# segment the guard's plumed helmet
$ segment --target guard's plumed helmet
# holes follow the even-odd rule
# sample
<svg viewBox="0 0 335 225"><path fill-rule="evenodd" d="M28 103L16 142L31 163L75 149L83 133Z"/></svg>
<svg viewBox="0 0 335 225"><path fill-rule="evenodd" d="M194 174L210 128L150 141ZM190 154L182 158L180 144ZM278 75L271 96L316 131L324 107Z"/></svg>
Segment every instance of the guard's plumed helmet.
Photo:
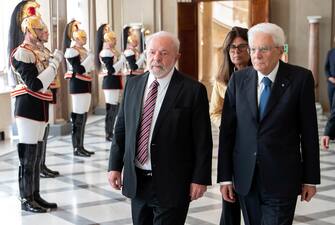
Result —
<svg viewBox="0 0 335 225"><path fill-rule="evenodd" d="M68 38L74 41L86 39L87 35L85 31L80 29L79 28L80 22L75 20L74 20L70 22L69 26L70 26L68 30Z"/></svg>
<svg viewBox="0 0 335 225"><path fill-rule="evenodd" d="M115 38L116 40L116 35L110 28L109 24L105 24L103 28L103 41L106 42L110 42L114 40Z"/></svg>
<svg viewBox="0 0 335 225"><path fill-rule="evenodd" d="M41 18L42 17L36 16L30 16L24 19L23 20L21 24L21 29L23 33L29 32L30 33L36 38L37 38L37 35L34 29L45 29L46 25L43 22Z"/></svg>
<svg viewBox="0 0 335 225"><path fill-rule="evenodd" d="M25 1L25 4L23 4L20 14L22 15L19 15L21 19L21 21L26 18L32 16L39 16L41 15L37 12L37 8L41 7L40 6L36 1L31 1Z"/></svg>
<svg viewBox="0 0 335 225"><path fill-rule="evenodd" d="M104 34L104 41L106 42L110 42L114 40L115 38L116 40L116 36L115 32L111 31L108 31L108 32Z"/></svg>

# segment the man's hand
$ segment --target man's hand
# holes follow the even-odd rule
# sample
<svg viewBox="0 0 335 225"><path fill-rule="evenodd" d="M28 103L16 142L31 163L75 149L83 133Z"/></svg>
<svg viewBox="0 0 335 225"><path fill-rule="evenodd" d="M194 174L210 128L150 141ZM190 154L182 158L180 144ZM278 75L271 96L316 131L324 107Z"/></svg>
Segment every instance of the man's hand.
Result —
<svg viewBox="0 0 335 225"><path fill-rule="evenodd" d="M316 186L311 185L307 185L303 184L302 186L301 201L305 201L309 202L316 193L317 192L316 190Z"/></svg>
<svg viewBox="0 0 335 225"><path fill-rule="evenodd" d="M226 185L221 185L220 187L220 191L224 200L228 202L234 203L236 201L235 194L233 189L233 185L231 184L224 184Z"/></svg>
<svg viewBox="0 0 335 225"><path fill-rule="evenodd" d="M121 189L122 185L121 172L117 171L112 171L108 172L108 180L110 184L114 189L119 190Z"/></svg>
<svg viewBox="0 0 335 225"><path fill-rule="evenodd" d="M335 78L331 76L329 78L328 76L328 81L332 82L331 83L335 84Z"/></svg>
<svg viewBox="0 0 335 225"><path fill-rule="evenodd" d="M323 149L327 150L329 147L329 143L330 137L328 136L323 136L321 139L321 141Z"/></svg>
<svg viewBox="0 0 335 225"><path fill-rule="evenodd" d="M207 186L206 185L202 185L193 183L191 183L190 188L190 193L191 201L195 200L203 196L203 195L206 191L207 190Z"/></svg>

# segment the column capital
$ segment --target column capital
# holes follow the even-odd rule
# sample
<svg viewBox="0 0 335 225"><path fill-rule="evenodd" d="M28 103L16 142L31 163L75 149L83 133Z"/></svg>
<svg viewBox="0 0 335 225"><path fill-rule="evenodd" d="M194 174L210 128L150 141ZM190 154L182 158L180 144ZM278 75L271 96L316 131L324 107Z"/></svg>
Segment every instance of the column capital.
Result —
<svg viewBox="0 0 335 225"><path fill-rule="evenodd" d="M318 23L319 21L322 17L320 16L307 16L307 18L310 24L311 23Z"/></svg>

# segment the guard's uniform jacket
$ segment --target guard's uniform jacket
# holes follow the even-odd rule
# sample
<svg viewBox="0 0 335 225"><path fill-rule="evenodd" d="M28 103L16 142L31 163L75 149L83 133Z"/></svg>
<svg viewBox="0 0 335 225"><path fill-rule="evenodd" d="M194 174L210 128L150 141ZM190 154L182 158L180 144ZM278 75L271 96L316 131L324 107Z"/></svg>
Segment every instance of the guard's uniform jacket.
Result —
<svg viewBox="0 0 335 225"><path fill-rule="evenodd" d="M115 71L114 65L117 61L118 60L117 53L112 51L111 49L104 49L100 52L99 57L100 55L100 60L102 67L102 71L101 69L100 75L103 76L102 89L106 90L115 89L122 89L122 73L119 71Z"/></svg>
<svg viewBox="0 0 335 225"><path fill-rule="evenodd" d="M138 61L141 55L139 51L135 48L132 48L128 47L124 52L125 55L127 60L126 69L126 70L125 74L131 77L135 75L139 75L144 73L144 69L142 67L143 63L142 59L140 63L138 63ZM138 65L139 64L141 65Z"/></svg>
<svg viewBox="0 0 335 225"><path fill-rule="evenodd" d="M68 48L66 49L64 57L66 58L67 66L67 71L65 74L64 78L66 79L70 79L70 94L89 93L91 93L91 84L92 80L91 71L86 71L84 66L82 64L88 57L88 53L86 49L84 48L80 48L73 46L75 47Z"/></svg>
<svg viewBox="0 0 335 225"><path fill-rule="evenodd" d="M18 48L14 49L11 55L11 65L16 77L17 83L18 83L11 94L12 97L16 97L14 115L18 117L22 117L34 120L47 122L49 118L48 105L54 99L49 87L46 91L42 91L43 87L42 81L36 77L48 67L50 53L47 54L27 44L21 44Z"/></svg>

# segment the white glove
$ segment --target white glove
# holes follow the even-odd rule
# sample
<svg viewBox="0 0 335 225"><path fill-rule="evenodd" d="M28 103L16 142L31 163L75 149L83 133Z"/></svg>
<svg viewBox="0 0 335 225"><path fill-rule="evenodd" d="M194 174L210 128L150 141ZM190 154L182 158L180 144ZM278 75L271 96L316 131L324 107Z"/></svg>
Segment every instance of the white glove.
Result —
<svg viewBox="0 0 335 225"><path fill-rule="evenodd" d="M141 68L146 59L145 53L143 52L140 56L138 60L136 61L136 65L137 64L139 68Z"/></svg>
<svg viewBox="0 0 335 225"><path fill-rule="evenodd" d="M40 91L44 93L45 93L47 89L53 80L54 80L56 73L57 70L55 70L54 65L53 63L49 63L49 66L38 75L37 78L42 82L43 86L43 87ZM53 60L58 63L58 61L54 59L51 60Z"/></svg>
<svg viewBox="0 0 335 225"><path fill-rule="evenodd" d="M59 62L60 63L56 58L49 58L49 66L53 68L55 72L56 72L59 66Z"/></svg>
<svg viewBox="0 0 335 225"><path fill-rule="evenodd" d="M121 54L120 57L119 62L126 63L127 62L126 58L124 54Z"/></svg>
<svg viewBox="0 0 335 225"><path fill-rule="evenodd" d="M124 64L127 61L125 56L122 54L121 54L120 58L113 66L116 74L117 73L122 69L122 68Z"/></svg>
<svg viewBox="0 0 335 225"><path fill-rule="evenodd" d="M90 71L94 70L94 56L91 52L81 64L85 68L86 72L90 72Z"/></svg>
<svg viewBox="0 0 335 225"><path fill-rule="evenodd" d="M124 55L127 57L134 55L136 54L132 51L133 50L127 49L124 51Z"/></svg>
<svg viewBox="0 0 335 225"><path fill-rule="evenodd" d="M57 49L55 49L53 55L56 60L58 60L58 62L61 62L63 59L63 54L64 56L63 52Z"/></svg>

